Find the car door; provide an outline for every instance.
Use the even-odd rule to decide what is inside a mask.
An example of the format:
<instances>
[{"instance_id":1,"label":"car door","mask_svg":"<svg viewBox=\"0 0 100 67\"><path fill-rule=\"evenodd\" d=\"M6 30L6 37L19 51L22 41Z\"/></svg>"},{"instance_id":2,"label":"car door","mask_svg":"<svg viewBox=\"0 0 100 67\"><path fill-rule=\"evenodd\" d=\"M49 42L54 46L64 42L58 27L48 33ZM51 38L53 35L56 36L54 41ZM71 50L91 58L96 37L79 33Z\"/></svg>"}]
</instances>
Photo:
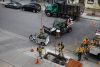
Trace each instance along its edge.
<instances>
[{"instance_id":1,"label":"car door","mask_svg":"<svg viewBox=\"0 0 100 67\"><path fill-rule=\"evenodd\" d=\"M30 9L31 11L35 10L35 5L33 4L31 4Z\"/></svg>"},{"instance_id":2,"label":"car door","mask_svg":"<svg viewBox=\"0 0 100 67\"><path fill-rule=\"evenodd\" d=\"M30 4L27 6L27 10L32 11L32 4Z\"/></svg>"}]
</instances>

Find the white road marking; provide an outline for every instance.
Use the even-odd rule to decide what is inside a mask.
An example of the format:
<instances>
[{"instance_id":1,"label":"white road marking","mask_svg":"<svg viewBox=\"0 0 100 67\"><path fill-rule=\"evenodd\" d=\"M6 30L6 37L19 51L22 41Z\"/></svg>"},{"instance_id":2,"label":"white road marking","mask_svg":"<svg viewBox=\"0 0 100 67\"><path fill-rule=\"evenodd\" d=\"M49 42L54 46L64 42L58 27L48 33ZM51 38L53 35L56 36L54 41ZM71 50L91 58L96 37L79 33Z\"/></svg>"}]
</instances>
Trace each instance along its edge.
<instances>
[{"instance_id":1,"label":"white road marking","mask_svg":"<svg viewBox=\"0 0 100 67\"><path fill-rule=\"evenodd\" d=\"M19 38L23 39L24 40L28 40L28 38L24 36L11 32L10 32L6 30L0 29L1 32L7 34L8 36L9 37L5 37L7 35L4 35L4 37L3 36L1 40L12 38L16 37Z\"/></svg>"}]
</instances>

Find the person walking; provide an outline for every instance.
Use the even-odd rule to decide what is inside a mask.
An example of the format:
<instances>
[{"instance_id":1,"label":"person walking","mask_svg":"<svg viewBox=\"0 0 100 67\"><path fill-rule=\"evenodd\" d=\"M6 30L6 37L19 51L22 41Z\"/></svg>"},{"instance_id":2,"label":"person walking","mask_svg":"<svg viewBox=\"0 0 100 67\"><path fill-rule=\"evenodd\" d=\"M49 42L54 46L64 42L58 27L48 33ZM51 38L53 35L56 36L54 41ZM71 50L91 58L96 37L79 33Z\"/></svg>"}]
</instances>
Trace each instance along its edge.
<instances>
[{"instance_id":1,"label":"person walking","mask_svg":"<svg viewBox=\"0 0 100 67\"><path fill-rule=\"evenodd\" d=\"M86 38L84 38L82 43L81 46L83 46L87 51L90 44L90 42L87 36Z\"/></svg>"},{"instance_id":2,"label":"person walking","mask_svg":"<svg viewBox=\"0 0 100 67\"><path fill-rule=\"evenodd\" d=\"M40 45L37 47L38 54L39 52L39 56L42 60L42 53L44 48Z\"/></svg>"},{"instance_id":3,"label":"person walking","mask_svg":"<svg viewBox=\"0 0 100 67\"><path fill-rule=\"evenodd\" d=\"M59 50L58 48L59 54L60 56L64 56L63 52L64 46L63 42L62 42L58 44Z\"/></svg>"}]
</instances>

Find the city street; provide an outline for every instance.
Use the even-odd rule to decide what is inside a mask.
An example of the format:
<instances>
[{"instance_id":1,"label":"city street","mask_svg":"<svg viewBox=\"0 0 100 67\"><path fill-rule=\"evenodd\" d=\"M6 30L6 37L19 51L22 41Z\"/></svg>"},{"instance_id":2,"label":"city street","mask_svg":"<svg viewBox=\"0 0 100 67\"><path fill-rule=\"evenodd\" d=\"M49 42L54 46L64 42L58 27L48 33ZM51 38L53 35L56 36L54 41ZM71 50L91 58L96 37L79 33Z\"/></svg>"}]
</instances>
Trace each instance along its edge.
<instances>
[{"instance_id":1,"label":"city street","mask_svg":"<svg viewBox=\"0 0 100 67\"><path fill-rule=\"evenodd\" d=\"M43 60L41 61L44 62L43 65L35 65L34 62L35 59L33 58L36 58L36 55L29 51L33 47L35 48L37 45L35 43L31 42L28 40L28 36L37 32L39 32L40 28L41 28L41 24L46 26L51 27L53 23L54 20L59 18L49 17L48 17L42 12L38 13L34 13L20 10L6 8L2 5L0 5L0 67L56 67L57 65L53 63ZM96 29L100 28L100 21L92 20L82 18L81 17L79 21L74 21L72 27L73 29L71 33L68 33L61 37L62 38L56 39L54 38L56 37L51 36L50 42L46 47L46 48L51 50L54 51L54 44L56 44L60 41L62 41L64 44L67 51L68 49L69 53L65 52L65 55L67 55L77 60L77 57L73 54L72 54L76 47L77 48L79 46L82 41L82 39L86 36L87 36L91 39L92 39L94 34L96 30ZM94 62L93 61L89 61L85 60L86 61L80 61L83 63L83 67L99 67L100 65L98 65ZM42 17L42 21L41 19Z\"/></svg>"}]
</instances>

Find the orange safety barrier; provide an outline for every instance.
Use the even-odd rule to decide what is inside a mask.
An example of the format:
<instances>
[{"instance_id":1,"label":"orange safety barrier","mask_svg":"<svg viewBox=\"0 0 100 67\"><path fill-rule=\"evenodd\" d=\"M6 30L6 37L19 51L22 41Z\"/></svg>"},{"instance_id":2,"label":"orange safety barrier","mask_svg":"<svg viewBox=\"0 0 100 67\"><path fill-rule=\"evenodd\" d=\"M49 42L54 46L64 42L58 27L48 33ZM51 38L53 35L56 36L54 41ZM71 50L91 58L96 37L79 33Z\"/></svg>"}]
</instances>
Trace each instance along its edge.
<instances>
[{"instance_id":1,"label":"orange safety barrier","mask_svg":"<svg viewBox=\"0 0 100 67\"><path fill-rule=\"evenodd\" d=\"M69 61L70 62L66 63L65 67L82 67L82 64L80 62L73 59L69 59Z\"/></svg>"}]
</instances>

